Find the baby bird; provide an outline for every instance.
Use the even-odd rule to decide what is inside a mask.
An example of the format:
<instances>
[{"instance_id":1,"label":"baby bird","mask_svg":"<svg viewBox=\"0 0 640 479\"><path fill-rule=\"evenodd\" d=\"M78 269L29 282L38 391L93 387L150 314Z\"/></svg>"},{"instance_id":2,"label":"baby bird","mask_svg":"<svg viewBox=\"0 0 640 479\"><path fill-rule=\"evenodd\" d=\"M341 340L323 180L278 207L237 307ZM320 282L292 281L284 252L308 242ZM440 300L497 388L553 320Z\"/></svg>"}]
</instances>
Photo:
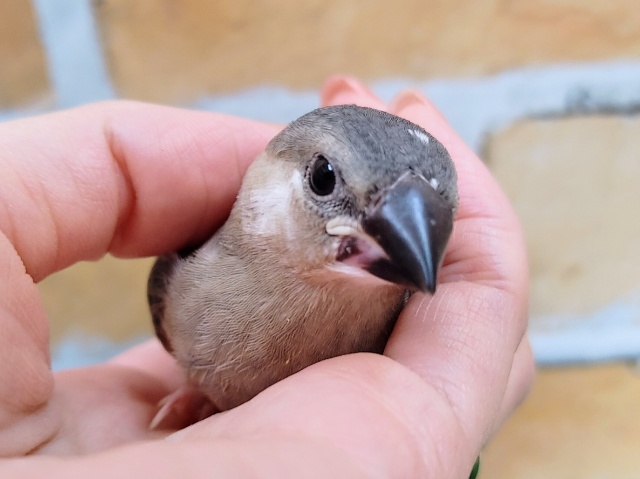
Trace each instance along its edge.
<instances>
[{"instance_id":1,"label":"baby bird","mask_svg":"<svg viewBox=\"0 0 640 479\"><path fill-rule=\"evenodd\" d=\"M418 125L382 111L350 105L319 108L299 118L278 134L249 168L228 220L205 244L194 250L159 256L149 278L148 299L157 336L187 374L188 386L170 397L153 423L157 425L181 397L194 390L208 398L211 412L227 410L244 403L274 383L320 360L356 352L382 352L397 318L411 291L435 292L437 275L451 231L458 201L456 170L445 147Z\"/></svg>"}]
</instances>

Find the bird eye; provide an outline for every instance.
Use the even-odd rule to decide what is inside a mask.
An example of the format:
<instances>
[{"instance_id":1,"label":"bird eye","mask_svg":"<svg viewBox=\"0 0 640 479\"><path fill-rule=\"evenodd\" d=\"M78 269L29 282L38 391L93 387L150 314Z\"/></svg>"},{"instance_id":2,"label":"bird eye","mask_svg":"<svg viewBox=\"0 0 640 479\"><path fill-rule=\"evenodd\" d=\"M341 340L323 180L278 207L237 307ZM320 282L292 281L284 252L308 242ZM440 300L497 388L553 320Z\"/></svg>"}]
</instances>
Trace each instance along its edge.
<instances>
[{"instance_id":1,"label":"bird eye","mask_svg":"<svg viewBox=\"0 0 640 479\"><path fill-rule=\"evenodd\" d=\"M334 190L336 183L336 178L334 168L323 155L318 155L311 167L309 178L309 183L311 188L314 193L320 196L326 196L331 194Z\"/></svg>"}]
</instances>

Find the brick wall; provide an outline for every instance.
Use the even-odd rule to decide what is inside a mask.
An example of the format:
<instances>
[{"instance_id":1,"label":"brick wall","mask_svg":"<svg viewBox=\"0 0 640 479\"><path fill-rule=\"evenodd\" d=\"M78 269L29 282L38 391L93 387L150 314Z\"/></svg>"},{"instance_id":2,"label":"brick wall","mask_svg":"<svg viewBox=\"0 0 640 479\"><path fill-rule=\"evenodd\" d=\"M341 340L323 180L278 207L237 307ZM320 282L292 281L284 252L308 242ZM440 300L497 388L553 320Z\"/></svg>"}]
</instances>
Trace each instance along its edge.
<instances>
[{"instance_id":1,"label":"brick wall","mask_svg":"<svg viewBox=\"0 0 640 479\"><path fill-rule=\"evenodd\" d=\"M123 0L99 1L96 11L113 80L120 94L157 101L192 99L194 95L226 93L265 83L283 85L294 88L316 88L327 75L339 71L348 71L369 80L398 76L424 80L435 77L476 76L521 66L546 64L561 61L589 61L640 55L640 17L627 14L634 4L631 0L613 2L604 7L599 2L522 0L505 2L496 0L431 2L412 0L389 2L362 0L327 0L300 2L293 0L254 2L243 0L145 0L134 2Z\"/></svg>"}]
</instances>

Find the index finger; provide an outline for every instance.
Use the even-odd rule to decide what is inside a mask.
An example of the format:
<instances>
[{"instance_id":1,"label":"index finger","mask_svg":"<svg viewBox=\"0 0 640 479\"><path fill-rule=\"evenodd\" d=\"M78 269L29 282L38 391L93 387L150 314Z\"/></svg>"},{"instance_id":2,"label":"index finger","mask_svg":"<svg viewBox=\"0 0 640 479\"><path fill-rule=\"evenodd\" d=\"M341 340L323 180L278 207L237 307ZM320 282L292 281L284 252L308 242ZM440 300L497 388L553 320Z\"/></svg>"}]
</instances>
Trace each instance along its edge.
<instances>
[{"instance_id":1,"label":"index finger","mask_svg":"<svg viewBox=\"0 0 640 479\"><path fill-rule=\"evenodd\" d=\"M10 206L0 212L0 229L11 241L35 282L77 261L97 258L108 252L123 256L153 255L204 239L225 219L238 191L245 170L278 130L276 126L228 116L129 102L109 102L2 124L0 130L1 204Z\"/></svg>"}]
</instances>

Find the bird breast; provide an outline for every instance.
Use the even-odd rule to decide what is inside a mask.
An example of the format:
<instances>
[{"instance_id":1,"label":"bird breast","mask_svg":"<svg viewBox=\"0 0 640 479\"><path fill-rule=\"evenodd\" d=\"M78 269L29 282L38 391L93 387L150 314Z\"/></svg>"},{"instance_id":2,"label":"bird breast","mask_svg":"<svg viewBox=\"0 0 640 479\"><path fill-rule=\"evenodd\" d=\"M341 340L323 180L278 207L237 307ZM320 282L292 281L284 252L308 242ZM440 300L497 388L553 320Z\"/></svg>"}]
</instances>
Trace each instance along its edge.
<instances>
[{"instance_id":1,"label":"bird breast","mask_svg":"<svg viewBox=\"0 0 640 479\"><path fill-rule=\"evenodd\" d=\"M381 352L404 302L404 291L395 285L387 284L365 287L331 272L301 272L264 254L255 255L250 252L245 256L238 255L236 249L228 251L223 231L199 251L197 260L186 260L177 267L167 295L166 314L176 358L186 370L190 381L205 393L220 410L225 410L245 402L272 384L316 362L339 355L356 352ZM188 317L170 320L177 312Z\"/></svg>"}]
</instances>

